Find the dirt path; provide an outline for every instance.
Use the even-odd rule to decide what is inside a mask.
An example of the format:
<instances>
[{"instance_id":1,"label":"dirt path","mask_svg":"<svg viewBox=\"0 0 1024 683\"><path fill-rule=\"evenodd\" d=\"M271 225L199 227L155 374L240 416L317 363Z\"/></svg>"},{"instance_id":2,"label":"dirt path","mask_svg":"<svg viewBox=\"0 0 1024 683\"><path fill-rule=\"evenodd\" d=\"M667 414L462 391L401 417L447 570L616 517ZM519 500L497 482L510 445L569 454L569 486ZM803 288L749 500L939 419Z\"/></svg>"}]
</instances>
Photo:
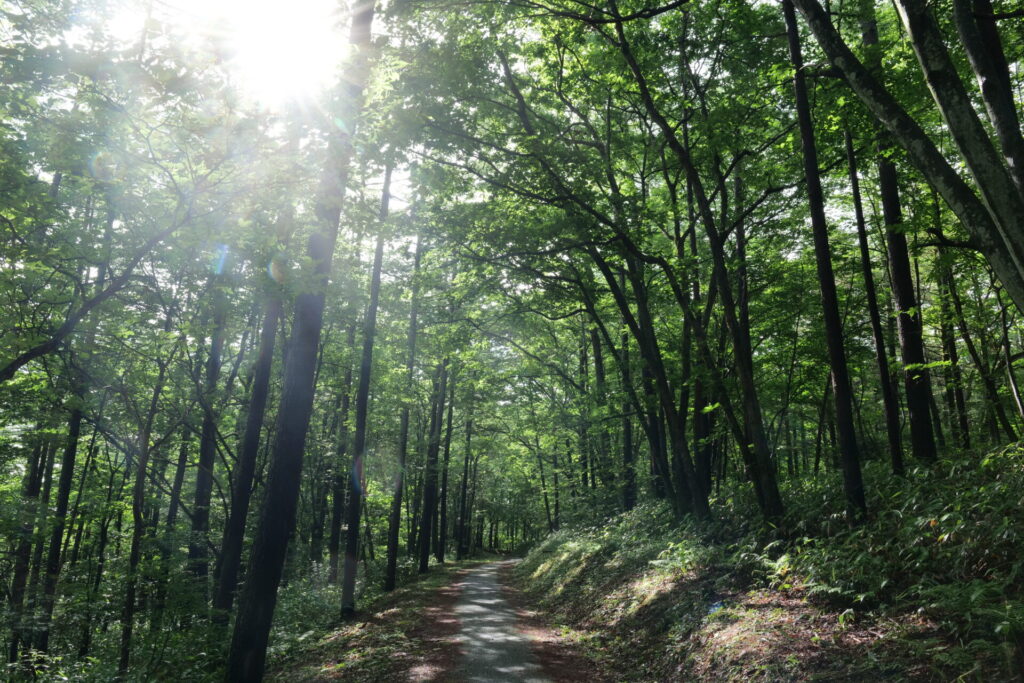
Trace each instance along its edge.
<instances>
[{"instance_id":1,"label":"dirt path","mask_svg":"<svg viewBox=\"0 0 1024 683\"><path fill-rule=\"evenodd\" d=\"M517 622L517 612L505 598L499 576L499 571L505 563L495 563L482 566L468 573L461 582L461 592L455 607L455 615L461 625L457 638L463 655L456 673L458 680L473 683L493 682L550 683L551 679L546 676L531 648L531 638L521 631Z\"/></svg>"}]
</instances>

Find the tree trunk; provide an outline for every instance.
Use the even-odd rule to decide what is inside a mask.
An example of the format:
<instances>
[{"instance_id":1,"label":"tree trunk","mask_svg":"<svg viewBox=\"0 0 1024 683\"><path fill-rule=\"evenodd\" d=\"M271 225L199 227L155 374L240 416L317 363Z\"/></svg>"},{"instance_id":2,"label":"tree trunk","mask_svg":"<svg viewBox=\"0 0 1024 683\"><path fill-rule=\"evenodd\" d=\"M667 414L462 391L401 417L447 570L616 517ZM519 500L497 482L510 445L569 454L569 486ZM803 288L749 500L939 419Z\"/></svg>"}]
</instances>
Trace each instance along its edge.
<instances>
[{"instance_id":1,"label":"tree trunk","mask_svg":"<svg viewBox=\"0 0 1024 683\"><path fill-rule=\"evenodd\" d=\"M599 447L594 468L601 478L602 483L606 483L608 478L608 465L610 457L611 442L606 415L608 393L603 353L598 331L592 327L589 332L593 358L595 377L596 402L599 409L598 438Z\"/></svg>"},{"instance_id":2,"label":"tree trunk","mask_svg":"<svg viewBox=\"0 0 1024 683\"><path fill-rule=\"evenodd\" d=\"M12 663L17 662L20 645L26 627L24 620L24 607L35 528L35 519L38 513L38 502L49 445L45 439L38 439L35 446L30 454L22 486L23 504L21 510L22 522L14 555L13 577L9 597L9 606L11 617L11 635L8 647L8 661ZM42 429L42 425L38 425L37 432Z\"/></svg>"},{"instance_id":3,"label":"tree trunk","mask_svg":"<svg viewBox=\"0 0 1024 683\"><path fill-rule=\"evenodd\" d=\"M389 164L386 168L379 215L379 230L376 242L370 282L369 300L363 326L363 345L360 363L360 373L356 396L355 415L356 420L352 451L352 461L347 502L347 528L342 585L341 613L343 618L355 613L355 584L358 564L360 519L362 508L363 480L363 461L365 453L370 388L384 246L384 229L389 209L392 168Z\"/></svg>"},{"instance_id":4,"label":"tree trunk","mask_svg":"<svg viewBox=\"0 0 1024 683\"><path fill-rule=\"evenodd\" d=\"M842 326L831 256L818 163L797 23L791 0L782 0L791 59L795 70L794 87L803 154L804 168L814 241L817 271L823 309L826 341L831 369L844 485L847 502L847 511L852 521L862 519L867 512L854 425L852 394L843 339Z\"/></svg>"},{"instance_id":5,"label":"tree trunk","mask_svg":"<svg viewBox=\"0 0 1024 683\"><path fill-rule=\"evenodd\" d=\"M119 677L123 677L129 669L136 607L136 593L139 582L140 563L142 558L142 546L146 528L144 515L146 475L152 448L151 439L152 430L170 361L166 360L160 363L158 377L152 393L147 413L138 435L134 482L132 490L132 501L131 512L133 525L121 619L121 631L118 670ZM171 318L169 313L165 320L164 331L169 332L171 328Z\"/></svg>"},{"instance_id":6,"label":"tree trunk","mask_svg":"<svg viewBox=\"0 0 1024 683\"><path fill-rule=\"evenodd\" d=\"M644 107L664 136L670 150L680 162L696 201L698 217L708 237L714 264L714 271L722 299L722 309L733 338L737 372L742 391L745 421L753 449L743 448L763 514L769 519L776 519L782 516L784 510L765 433L762 413L754 381L749 331L740 325L725 262L724 250L714 214L699 173L687 149L679 139L675 129L658 109L644 75L627 40L622 19L618 18L614 24L619 47L637 83ZM694 476L693 486L699 491L704 492ZM694 333L701 334L700 330L694 328ZM697 500L703 505L706 498Z\"/></svg>"},{"instance_id":7,"label":"tree trunk","mask_svg":"<svg viewBox=\"0 0 1024 683\"><path fill-rule=\"evenodd\" d=\"M467 514L468 510L467 501L469 486L469 471L472 447L471 443L473 426L472 412L469 412L466 425L466 438L462 478L460 484L459 511L456 527L456 546L457 560L462 560L468 552L467 534L468 526ZM474 403L474 397L470 394L467 400L467 408L471 411Z\"/></svg>"},{"instance_id":8,"label":"tree trunk","mask_svg":"<svg viewBox=\"0 0 1024 683\"><path fill-rule=\"evenodd\" d=\"M162 623L163 614L166 604L167 585L170 580L171 563L177 518L180 505L180 498L187 466L191 428L186 426L182 431L179 453L169 498L169 502L165 525L164 537L161 546L160 577L155 600L152 624L154 629L158 628Z\"/></svg>"},{"instance_id":9,"label":"tree trunk","mask_svg":"<svg viewBox=\"0 0 1024 683\"><path fill-rule=\"evenodd\" d=\"M855 152L849 131L844 131L853 199L866 298L875 349L876 363L878 367L892 472L898 476L904 475L903 450L900 423L899 406L887 357L883 331L874 280L860 192Z\"/></svg>"},{"instance_id":10,"label":"tree trunk","mask_svg":"<svg viewBox=\"0 0 1024 683\"><path fill-rule=\"evenodd\" d=\"M340 575L341 529L344 520L348 470L345 460L349 444L349 420L353 371L353 366L351 362L346 364L341 390L341 401L338 421L337 440L335 455L332 498L331 527L328 543L329 566L328 583L336 584ZM356 324L353 319L348 329L346 344L354 355L356 348Z\"/></svg>"},{"instance_id":11,"label":"tree trunk","mask_svg":"<svg viewBox=\"0 0 1024 683\"><path fill-rule=\"evenodd\" d=\"M988 116L1001 146L1004 160L1018 192L1024 197L1024 140L1022 136L1007 62L1000 35L993 17L994 13L990 0L953 0L953 17L960 37L977 80Z\"/></svg>"},{"instance_id":12,"label":"tree trunk","mask_svg":"<svg viewBox=\"0 0 1024 683\"><path fill-rule=\"evenodd\" d=\"M932 94L984 199L984 203L958 174L920 126L870 73L846 45L818 0L794 0L829 60L840 70L850 86L875 117L889 130L896 142L907 151L910 160L961 221L991 265L1019 309L1024 310L1024 206L1016 187L1003 167L974 110L925 3L920 0L897 0L897 5Z\"/></svg>"},{"instance_id":13,"label":"tree trunk","mask_svg":"<svg viewBox=\"0 0 1024 683\"><path fill-rule=\"evenodd\" d=\"M35 646L40 652L47 652L49 644L49 632L55 601L57 584L61 567L61 548L70 497L83 413L81 403L85 399L82 390L79 386L74 392L72 398L73 406L69 415L67 440L62 454L55 509L52 518L41 604L42 608L41 620Z\"/></svg>"},{"instance_id":14,"label":"tree trunk","mask_svg":"<svg viewBox=\"0 0 1024 683\"><path fill-rule=\"evenodd\" d=\"M1024 404L1014 368L1014 361L1009 336L1009 322L1007 309L1001 298L1000 290L996 288L997 298L1000 311L1000 326L1003 356L1006 367L1008 383L1020 418L1024 420Z\"/></svg>"},{"instance_id":15,"label":"tree trunk","mask_svg":"<svg viewBox=\"0 0 1024 683\"><path fill-rule=\"evenodd\" d=\"M626 391L622 391L624 397L621 409L623 414L622 423L622 490L623 508L628 511L635 507L637 498L635 465L634 464L632 420L630 414L632 409L631 402ZM632 382L630 370L629 347L629 335L624 329L621 339L622 358L621 369L621 380L623 387L630 386Z\"/></svg>"},{"instance_id":16,"label":"tree trunk","mask_svg":"<svg viewBox=\"0 0 1024 683\"><path fill-rule=\"evenodd\" d=\"M435 553L435 558L439 564L444 564L447 541L448 514L448 478L451 447L452 425L455 395L455 383L453 378L449 384L449 394L443 450L439 507L438 541Z\"/></svg>"},{"instance_id":17,"label":"tree trunk","mask_svg":"<svg viewBox=\"0 0 1024 683\"><path fill-rule=\"evenodd\" d=\"M1009 441L1015 441L1017 436L1006 414L998 393L997 387L987 365L975 345L964 314L962 302L955 283L954 284L951 275L948 281L949 293L963 341L977 370L983 386L989 407Z\"/></svg>"},{"instance_id":18,"label":"tree trunk","mask_svg":"<svg viewBox=\"0 0 1024 683\"><path fill-rule=\"evenodd\" d=\"M216 453L217 417L213 401L221 367L221 360L224 343L228 307L219 274L211 280L212 294L213 318L209 355L206 362L204 383L199 400L203 415L199 446L199 456L195 484L195 491L191 522L191 536L188 553L190 570L196 578L198 590L202 603L207 602L209 564L207 542L207 534L209 530L209 513L213 484L213 472Z\"/></svg>"},{"instance_id":19,"label":"tree trunk","mask_svg":"<svg viewBox=\"0 0 1024 683\"><path fill-rule=\"evenodd\" d=\"M252 385L242 442L232 481L231 505L222 540L218 581L213 601L215 619L226 622L226 616L232 607L240 569L245 530L250 504L263 424L270 391L270 384L278 325L283 314L283 302L278 292L270 292L266 301L257 357L253 371Z\"/></svg>"},{"instance_id":20,"label":"tree trunk","mask_svg":"<svg viewBox=\"0 0 1024 683\"><path fill-rule=\"evenodd\" d=\"M407 394L402 406L398 450L398 467L394 484L389 520L387 543L387 552L384 585L384 591L392 591L396 586L397 560L404 484L408 447L411 396ZM407 334L406 385L407 391L411 394L413 386L418 328L419 300L419 276L423 250L421 238L417 235L411 287L411 304L409 325Z\"/></svg>"},{"instance_id":21,"label":"tree trunk","mask_svg":"<svg viewBox=\"0 0 1024 683\"><path fill-rule=\"evenodd\" d=\"M227 662L227 677L234 681L258 681L263 674L267 644L289 540L294 527L306 438L314 397L313 377L322 326L326 287L337 237L341 210L353 149L350 134L354 131L369 67L370 33L375 4L370 2L356 6L352 19L350 38L353 54L353 65L347 72L345 99L349 110L344 132L334 132L330 138L327 162L316 207L318 227L310 236L307 251L313 265L314 287L296 296L294 321L286 355L284 381L278 409L275 437L259 522L250 557L250 568L241 596Z\"/></svg>"},{"instance_id":22,"label":"tree trunk","mask_svg":"<svg viewBox=\"0 0 1024 683\"><path fill-rule=\"evenodd\" d=\"M423 503L418 536L418 570L420 574L428 572L433 518L436 512L437 499L438 458L440 447L441 429L447 392L448 368L448 360L446 356L438 366L431 405L431 417L424 473L423 494Z\"/></svg>"}]
</instances>

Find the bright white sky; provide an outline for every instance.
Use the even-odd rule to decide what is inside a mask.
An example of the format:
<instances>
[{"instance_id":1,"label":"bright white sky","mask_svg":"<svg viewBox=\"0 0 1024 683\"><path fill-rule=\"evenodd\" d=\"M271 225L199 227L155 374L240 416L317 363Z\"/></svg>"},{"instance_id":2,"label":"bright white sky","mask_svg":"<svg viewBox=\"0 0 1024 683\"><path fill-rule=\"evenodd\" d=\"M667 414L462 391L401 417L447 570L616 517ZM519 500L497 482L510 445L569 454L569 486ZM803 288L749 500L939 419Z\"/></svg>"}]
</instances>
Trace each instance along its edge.
<instances>
[{"instance_id":1,"label":"bright white sky","mask_svg":"<svg viewBox=\"0 0 1024 683\"><path fill-rule=\"evenodd\" d=\"M334 0L158 0L150 0L152 4L152 15L177 35L203 43L215 38L225 49L227 67L243 92L261 105L272 108L315 97L335 82L339 65L345 56L348 45L344 18L345 3ZM110 3L111 13L105 23L112 37L130 44L138 41L145 21L147 0L128 0L116 11L117 3Z\"/></svg>"}]
</instances>

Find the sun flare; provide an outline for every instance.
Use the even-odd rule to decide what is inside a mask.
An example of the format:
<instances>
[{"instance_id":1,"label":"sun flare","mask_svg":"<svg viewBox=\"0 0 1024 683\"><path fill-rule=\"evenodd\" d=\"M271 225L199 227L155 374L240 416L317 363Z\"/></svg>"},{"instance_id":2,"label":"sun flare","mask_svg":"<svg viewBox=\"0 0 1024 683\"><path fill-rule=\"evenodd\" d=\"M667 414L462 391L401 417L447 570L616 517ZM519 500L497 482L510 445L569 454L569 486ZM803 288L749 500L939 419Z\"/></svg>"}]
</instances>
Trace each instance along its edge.
<instances>
[{"instance_id":1,"label":"sun flare","mask_svg":"<svg viewBox=\"0 0 1024 683\"><path fill-rule=\"evenodd\" d=\"M275 107L313 98L334 82L338 67L346 53L348 43L342 30L344 5L336 0L293 0L287 3L258 0L169 0L152 5L150 10L165 30L190 42L216 44L220 58L227 69L230 78L243 94L262 106ZM108 30L120 40L134 40L144 25L146 12L136 6L112 16L108 22Z\"/></svg>"}]
</instances>

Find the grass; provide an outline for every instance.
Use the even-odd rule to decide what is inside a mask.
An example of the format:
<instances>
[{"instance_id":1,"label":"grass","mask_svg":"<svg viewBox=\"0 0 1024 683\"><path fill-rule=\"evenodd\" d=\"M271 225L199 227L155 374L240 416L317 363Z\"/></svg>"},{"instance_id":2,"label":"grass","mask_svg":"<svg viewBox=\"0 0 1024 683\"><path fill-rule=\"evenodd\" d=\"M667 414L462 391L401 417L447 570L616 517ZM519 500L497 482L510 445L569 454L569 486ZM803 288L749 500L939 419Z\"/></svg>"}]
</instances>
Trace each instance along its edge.
<instances>
[{"instance_id":1,"label":"grass","mask_svg":"<svg viewBox=\"0 0 1024 683\"><path fill-rule=\"evenodd\" d=\"M431 638L424 627L432 619L436 619L443 588L449 585L459 572L494 558L476 558L471 560L432 566L428 575L409 574L406 584L390 593L375 592L365 597L355 618L347 621L335 620L324 628L287 641L287 646L276 650L267 674L267 680L289 682L339 680L358 682L390 681L420 676L427 678L443 644Z\"/></svg>"},{"instance_id":2,"label":"grass","mask_svg":"<svg viewBox=\"0 0 1024 683\"><path fill-rule=\"evenodd\" d=\"M516 569L516 582L616 681L698 680L735 681L820 680L1019 680L1024 650L1024 553L1024 451L1014 446L973 460L948 461L899 481L877 464L865 468L872 513L869 523L852 529L844 521L837 477L829 475L787 487L788 516L779 528L762 527L749 499L716 500L717 520L711 524L674 523L664 505L648 504L599 524L560 530L536 547Z\"/></svg>"}]
</instances>

